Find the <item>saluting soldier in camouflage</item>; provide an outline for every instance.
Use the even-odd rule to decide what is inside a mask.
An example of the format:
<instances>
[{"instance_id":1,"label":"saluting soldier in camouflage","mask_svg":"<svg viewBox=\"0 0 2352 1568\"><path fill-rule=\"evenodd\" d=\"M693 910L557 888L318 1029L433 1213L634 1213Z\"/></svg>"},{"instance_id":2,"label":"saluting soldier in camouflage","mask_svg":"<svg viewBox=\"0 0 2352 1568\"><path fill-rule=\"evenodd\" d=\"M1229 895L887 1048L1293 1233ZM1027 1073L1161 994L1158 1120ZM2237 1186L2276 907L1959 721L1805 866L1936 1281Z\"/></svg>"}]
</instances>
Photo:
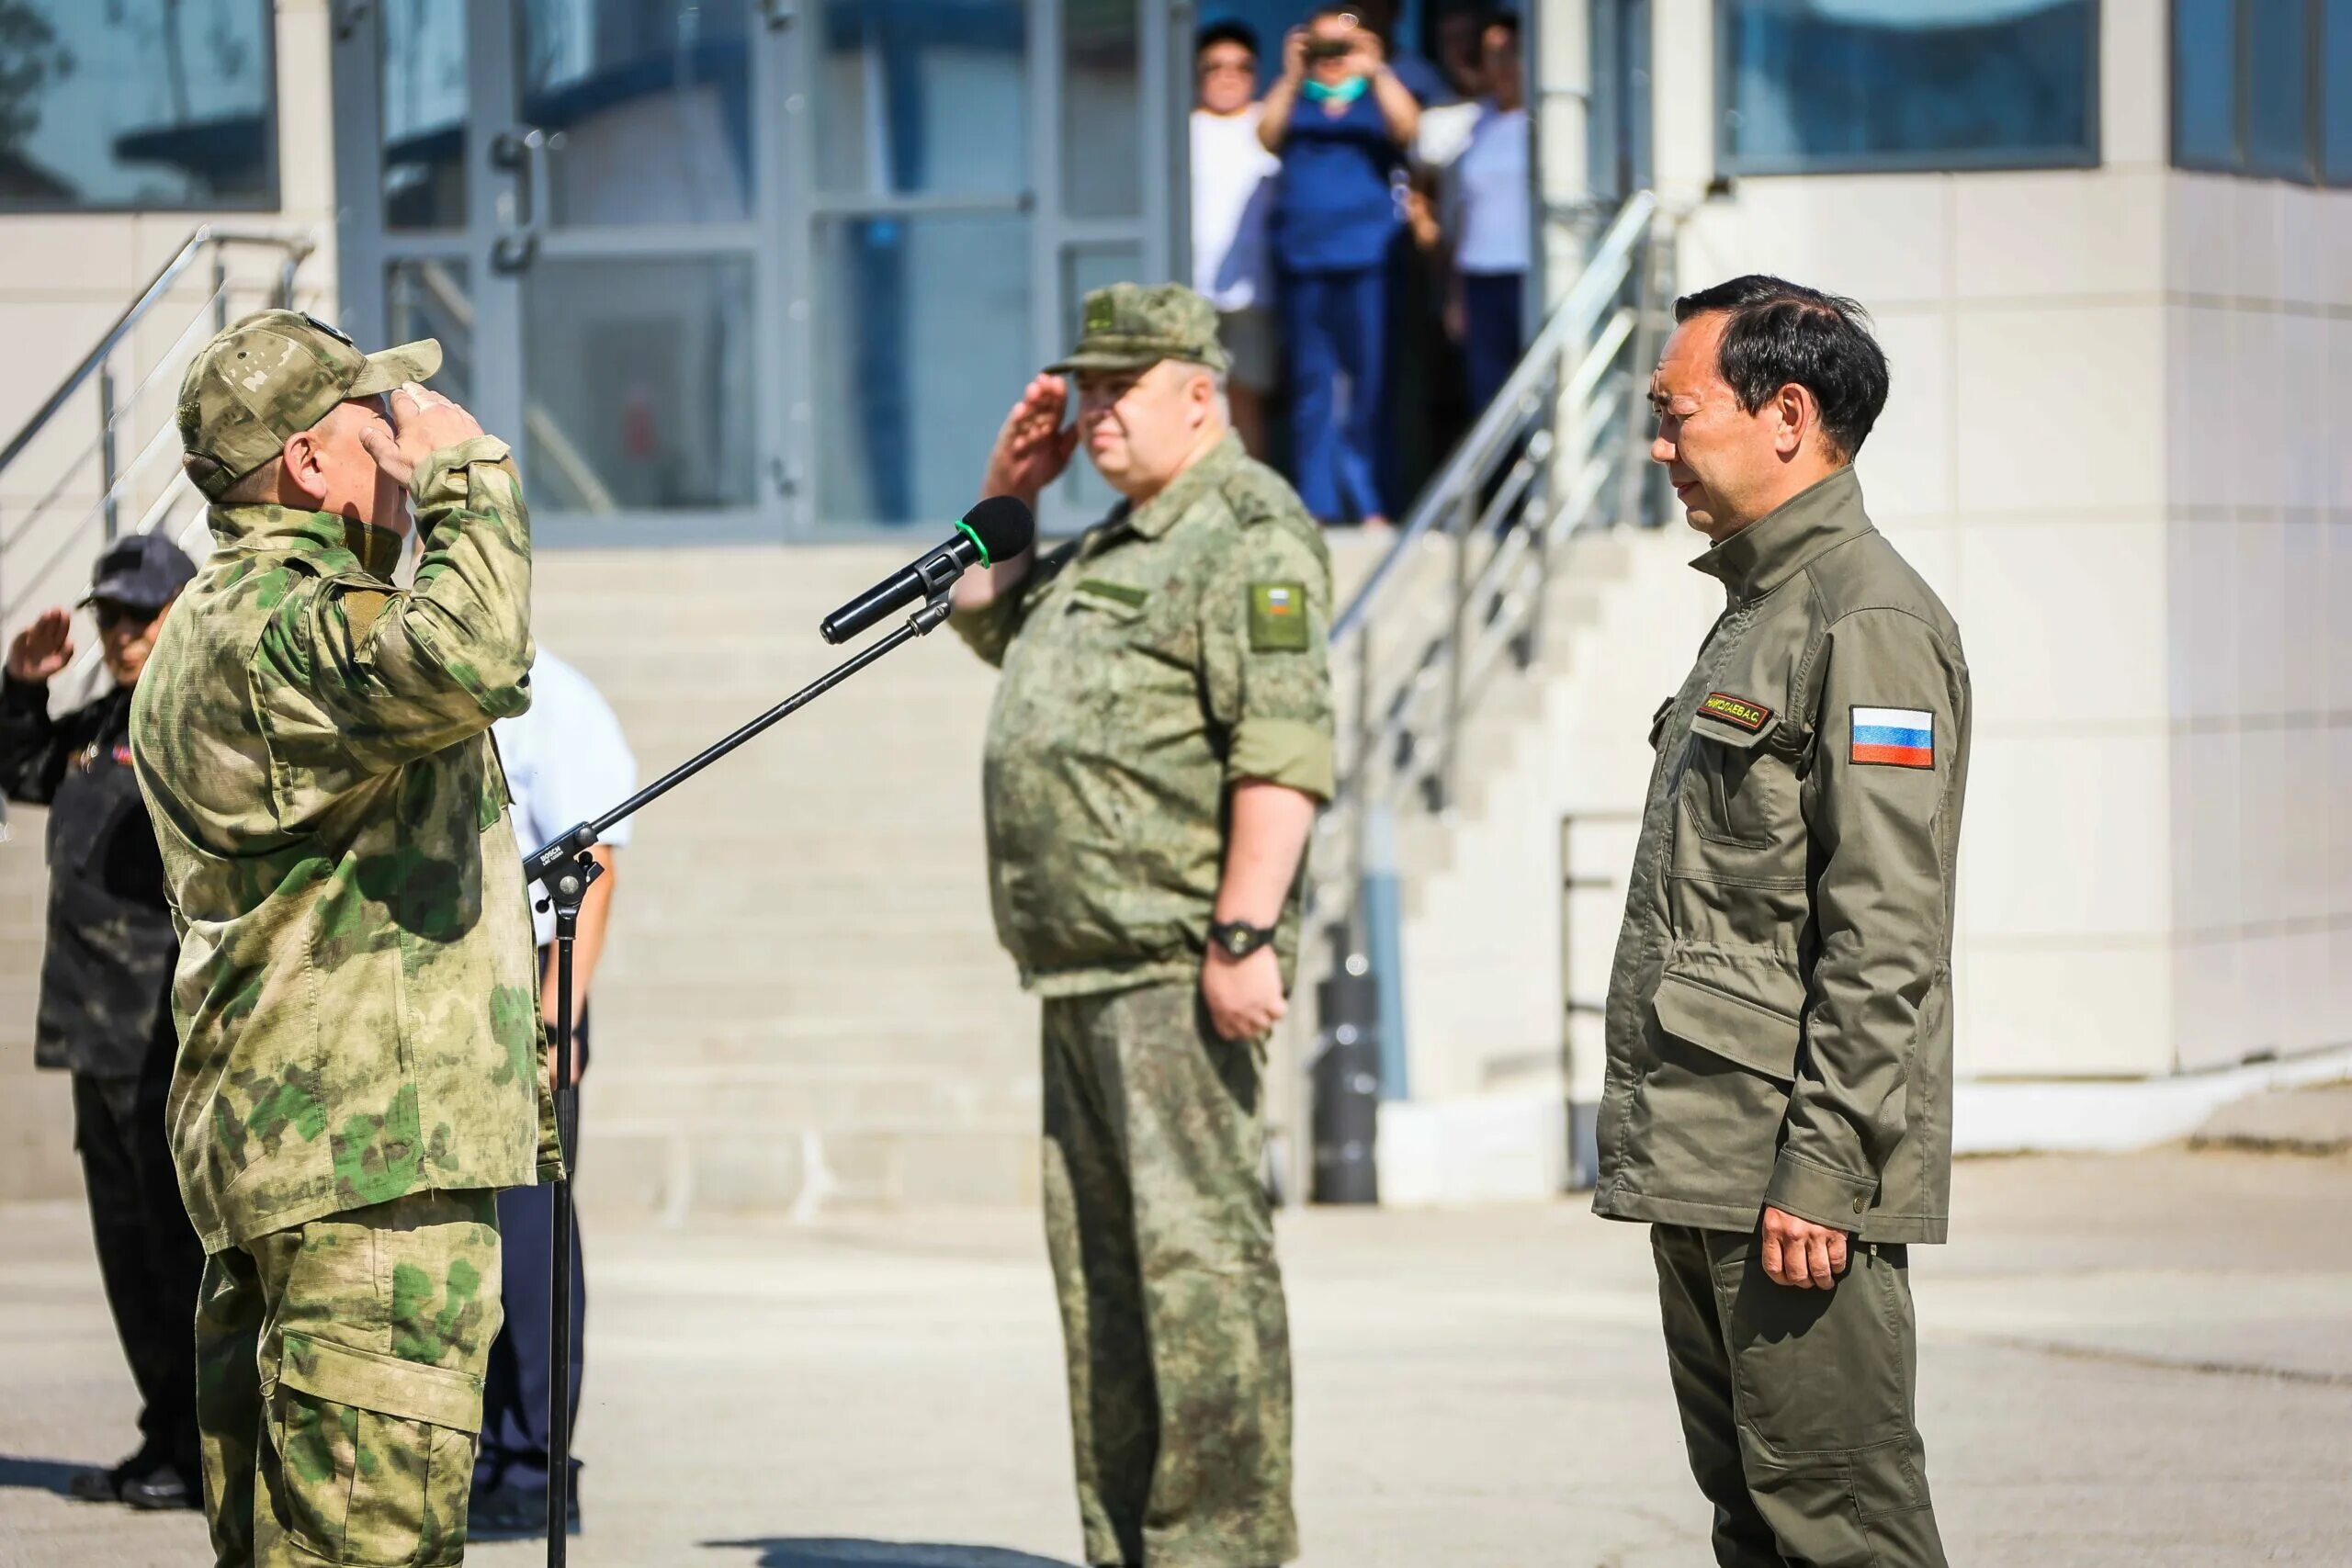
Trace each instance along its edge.
<instances>
[{"instance_id":1,"label":"saluting soldier in camouflage","mask_svg":"<svg viewBox=\"0 0 2352 1568\"><path fill-rule=\"evenodd\" d=\"M1331 710L1326 647L1332 586L1321 536L1286 482L1243 453L1218 395L1226 363L1212 307L1187 288L1120 285L1088 295L1079 349L1028 386L998 437L984 488L1034 502L1080 444L1123 501L1104 521L1039 559L1025 555L958 582L955 626L1002 674L989 726L983 780L994 910L1001 939L1043 1003L1044 1185L1049 1246L1065 1331L1080 1505L1088 1562L1156 1568L1256 1568L1295 1557L1287 1318L1261 1171L1266 1036L1283 1012L1295 947L1300 868L1316 804L1332 789ZM1065 373L1078 382L1078 417L1066 428Z\"/></svg>"},{"instance_id":2,"label":"saluting soldier in camouflage","mask_svg":"<svg viewBox=\"0 0 2352 1568\"><path fill-rule=\"evenodd\" d=\"M183 1193L209 1257L197 1325L206 1495L218 1564L459 1562L484 1362L501 1318L493 1189L547 1179L559 1170L537 1012L530 919L490 723L528 705L530 554L526 517L506 446L421 383L441 360L431 340L366 356L333 329L293 311L268 311L233 325L201 350L184 380L178 421L189 474L209 498L216 548L167 622L132 705L131 743L183 943L173 1001L183 1042L169 1111ZM390 586L413 498L421 557L412 589Z\"/></svg>"},{"instance_id":3,"label":"saluting soldier in camouflage","mask_svg":"<svg viewBox=\"0 0 2352 1568\"><path fill-rule=\"evenodd\" d=\"M1943 1562L1915 1416L1916 1345L1906 1246L1944 1241L1950 1205L1952 880L1969 750L1970 686L1956 626L1937 597L1870 523L1851 463L1887 396L1887 365L1850 303L1770 277L1747 276L1683 299L1651 388L1660 426L1653 451L1711 548L1693 564L1723 582L1727 603L1679 693L1660 708L1651 737L1657 750L1607 1005L1608 1075L1600 1120L1599 1213L1651 1223L1670 1371L1695 1476L1714 1507L1713 1551L1728 1568L1939 1568Z\"/></svg>"}]
</instances>

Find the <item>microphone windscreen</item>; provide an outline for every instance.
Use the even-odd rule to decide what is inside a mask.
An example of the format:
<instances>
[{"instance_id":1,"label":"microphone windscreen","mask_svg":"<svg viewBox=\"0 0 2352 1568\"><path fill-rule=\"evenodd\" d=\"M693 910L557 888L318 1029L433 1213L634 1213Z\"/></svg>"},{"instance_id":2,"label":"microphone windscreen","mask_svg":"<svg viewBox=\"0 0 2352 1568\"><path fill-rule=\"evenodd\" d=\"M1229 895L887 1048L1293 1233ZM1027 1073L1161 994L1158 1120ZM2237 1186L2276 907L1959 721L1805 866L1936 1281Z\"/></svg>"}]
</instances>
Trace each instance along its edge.
<instances>
[{"instance_id":1,"label":"microphone windscreen","mask_svg":"<svg viewBox=\"0 0 2352 1568\"><path fill-rule=\"evenodd\" d=\"M966 513L962 521L977 534L992 561L1004 561L1031 548L1035 536L1035 520L1030 507L1015 497L1001 495L984 499Z\"/></svg>"}]
</instances>

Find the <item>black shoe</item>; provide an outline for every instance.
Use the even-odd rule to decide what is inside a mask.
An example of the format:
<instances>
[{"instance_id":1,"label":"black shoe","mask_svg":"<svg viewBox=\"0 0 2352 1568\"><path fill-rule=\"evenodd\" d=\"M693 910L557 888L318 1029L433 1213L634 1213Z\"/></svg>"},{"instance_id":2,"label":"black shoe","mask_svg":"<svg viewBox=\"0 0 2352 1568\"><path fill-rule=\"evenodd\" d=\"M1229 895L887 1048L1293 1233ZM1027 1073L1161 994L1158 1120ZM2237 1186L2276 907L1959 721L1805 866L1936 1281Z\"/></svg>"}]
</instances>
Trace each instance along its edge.
<instances>
[{"instance_id":1,"label":"black shoe","mask_svg":"<svg viewBox=\"0 0 2352 1568\"><path fill-rule=\"evenodd\" d=\"M174 1511L196 1508L201 1506L200 1492L176 1465L165 1463L143 1477L123 1481L119 1489L120 1500L133 1507L146 1511Z\"/></svg>"},{"instance_id":2,"label":"black shoe","mask_svg":"<svg viewBox=\"0 0 2352 1568\"><path fill-rule=\"evenodd\" d=\"M67 1479L66 1491L71 1497L86 1502L117 1502L121 1501L122 1466L103 1469L92 1468L74 1472Z\"/></svg>"},{"instance_id":3,"label":"black shoe","mask_svg":"<svg viewBox=\"0 0 2352 1568\"><path fill-rule=\"evenodd\" d=\"M546 1532L548 1500L545 1488L526 1488L503 1483L473 1495L469 1509L468 1539L476 1541L488 1541L544 1539ZM566 1535L572 1538L582 1534L582 1515L576 1490L567 1499Z\"/></svg>"}]
</instances>

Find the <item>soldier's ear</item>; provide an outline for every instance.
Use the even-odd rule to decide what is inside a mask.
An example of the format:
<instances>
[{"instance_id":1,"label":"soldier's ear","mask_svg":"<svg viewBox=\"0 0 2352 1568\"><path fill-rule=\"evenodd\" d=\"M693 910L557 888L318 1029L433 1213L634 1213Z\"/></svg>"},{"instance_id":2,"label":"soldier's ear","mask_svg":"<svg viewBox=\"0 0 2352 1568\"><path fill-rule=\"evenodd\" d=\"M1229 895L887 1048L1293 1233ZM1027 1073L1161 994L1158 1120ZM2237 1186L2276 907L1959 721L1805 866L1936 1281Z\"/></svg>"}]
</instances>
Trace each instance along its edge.
<instances>
[{"instance_id":1,"label":"soldier's ear","mask_svg":"<svg viewBox=\"0 0 2352 1568\"><path fill-rule=\"evenodd\" d=\"M323 504L329 487L326 470L326 453L317 429L301 431L288 438L281 451L282 471L288 484L303 496L315 507Z\"/></svg>"},{"instance_id":2,"label":"soldier's ear","mask_svg":"<svg viewBox=\"0 0 2352 1568\"><path fill-rule=\"evenodd\" d=\"M1799 383L1791 382L1781 387L1773 397L1773 409L1778 417L1775 436L1776 454L1784 459L1794 457L1801 450L1807 435L1819 434L1820 410L1810 390Z\"/></svg>"}]
</instances>

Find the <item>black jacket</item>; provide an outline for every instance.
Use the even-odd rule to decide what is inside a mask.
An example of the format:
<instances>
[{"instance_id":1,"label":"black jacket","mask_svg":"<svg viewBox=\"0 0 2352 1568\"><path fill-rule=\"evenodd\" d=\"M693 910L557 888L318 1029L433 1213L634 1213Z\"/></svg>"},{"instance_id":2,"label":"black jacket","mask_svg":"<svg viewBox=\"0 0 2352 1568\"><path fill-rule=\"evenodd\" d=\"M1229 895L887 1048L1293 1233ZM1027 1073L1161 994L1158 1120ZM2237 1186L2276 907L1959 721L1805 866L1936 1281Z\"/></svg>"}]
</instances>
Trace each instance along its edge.
<instances>
[{"instance_id":1,"label":"black jacket","mask_svg":"<svg viewBox=\"0 0 2352 1568\"><path fill-rule=\"evenodd\" d=\"M47 849L50 880L47 937L36 1032L36 1063L98 1076L137 1076L153 1050L169 1054L175 1046L168 998L178 949L164 893L161 858L131 766L126 729L130 693L118 690L57 719L49 716L46 686L0 680L0 787L11 800L50 807Z\"/></svg>"}]
</instances>

